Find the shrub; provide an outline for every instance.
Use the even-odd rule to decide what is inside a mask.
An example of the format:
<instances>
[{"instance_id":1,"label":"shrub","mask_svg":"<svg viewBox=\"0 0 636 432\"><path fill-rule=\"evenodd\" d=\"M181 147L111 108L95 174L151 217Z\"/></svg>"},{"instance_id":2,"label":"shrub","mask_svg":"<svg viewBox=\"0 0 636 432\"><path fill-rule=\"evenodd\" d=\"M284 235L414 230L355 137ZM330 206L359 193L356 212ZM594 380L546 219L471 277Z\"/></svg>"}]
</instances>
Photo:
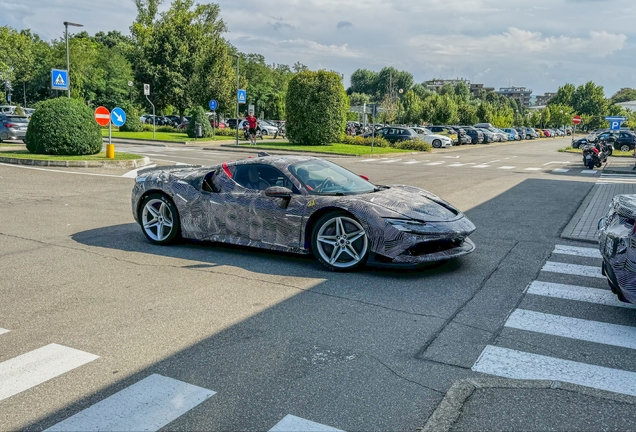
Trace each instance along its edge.
<instances>
[{"instance_id":1,"label":"shrub","mask_svg":"<svg viewBox=\"0 0 636 432\"><path fill-rule=\"evenodd\" d=\"M152 124L143 124L143 126L142 130L148 132L153 132L151 131L155 130Z\"/></svg>"},{"instance_id":2,"label":"shrub","mask_svg":"<svg viewBox=\"0 0 636 432\"><path fill-rule=\"evenodd\" d=\"M32 153L58 155L86 155L99 153L102 148L102 137L100 129L93 117L93 112L80 100L62 97L44 101L37 104L37 108L30 121L26 136L27 149Z\"/></svg>"},{"instance_id":3,"label":"shrub","mask_svg":"<svg viewBox=\"0 0 636 432\"><path fill-rule=\"evenodd\" d=\"M160 126L156 128L157 133L158 132L169 132L167 133L183 132L172 126Z\"/></svg>"},{"instance_id":4,"label":"shrub","mask_svg":"<svg viewBox=\"0 0 636 432\"><path fill-rule=\"evenodd\" d=\"M370 136L369 138L365 138L361 136L352 136L343 134L340 140L340 143L352 145L369 146L373 145L376 147L389 147L390 143L385 139L377 135L374 140Z\"/></svg>"},{"instance_id":5,"label":"shrub","mask_svg":"<svg viewBox=\"0 0 636 432\"><path fill-rule=\"evenodd\" d=\"M341 132L345 129L348 107L348 98L345 92L340 76L334 72L320 71L316 72L308 71L298 72L290 81L286 98L286 110L287 114L286 131L291 143L306 145L323 145L336 142L341 138Z\"/></svg>"},{"instance_id":6,"label":"shrub","mask_svg":"<svg viewBox=\"0 0 636 432\"><path fill-rule=\"evenodd\" d=\"M422 140L417 139L413 140L402 141L395 143L394 147L400 149L408 150L412 150L426 152L430 152L432 145Z\"/></svg>"},{"instance_id":7,"label":"shrub","mask_svg":"<svg viewBox=\"0 0 636 432\"><path fill-rule=\"evenodd\" d=\"M119 128L119 131L124 132L141 132L144 130L144 126L139 118L140 116L139 111L136 106L131 105L122 107L126 113L126 123Z\"/></svg>"},{"instance_id":8,"label":"shrub","mask_svg":"<svg viewBox=\"0 0 636 432\"><path fill-rule=\"evenodd\" d=\"M219 136L225 136L234 137L236 134L236 129L230 128L226 128L218 129L217 127L216 131L216 135Z\"/></svg>"},{"instance_id":9,"label":"shrub","mask_svg":"<svg viewBox=\"0 0 636 432\"><path fill-rule=\"evenodd\" d=\"M15 115L21 116L25 115L25 114L21 106L18 104L14 112Z\"/></svg>"},{"instance_id":10,"label":"shrub","mask_svg":"<svg viewBox=\"0 0 636 432\"><path fill-rule=\"evenodd\" d=\"M195 127L197 123L200 123L202 128L202 137L211 137L213 132L211 127L210 122L205 110L201 107L194 107L191 112L191 118L187 127L187 133L188 137L192 138L196 138L196 129Z\"/></svg>"}]
</instances>

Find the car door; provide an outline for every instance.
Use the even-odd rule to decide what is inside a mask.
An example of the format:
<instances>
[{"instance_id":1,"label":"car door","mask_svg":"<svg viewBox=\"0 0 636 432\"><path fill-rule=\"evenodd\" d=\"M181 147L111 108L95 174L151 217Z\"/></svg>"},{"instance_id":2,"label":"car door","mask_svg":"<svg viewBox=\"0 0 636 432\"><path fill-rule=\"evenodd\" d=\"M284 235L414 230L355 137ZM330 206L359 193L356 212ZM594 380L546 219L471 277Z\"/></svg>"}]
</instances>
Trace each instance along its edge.
<instances>
[{"instance_id":1,"label":"car door","mask_svg":"<svg viewBox=\"0 0 636 432\"><path fill-rule=\"evenodd\" d=\"M265 164L241 164L236 166L233 175L233 179L236 185L227 198L226 202L233 210L231 215L234 234L241 238L241 244L278 248L293 249L302 247L300 238L303 218L307 203L307 197L300 192L298 181L293 181L276 167ZM294 193L290 199L267 197L264 192L270 186L279 186L288 188ZM258 180L254 181L250 176L249 170L258 171Z\"/></svg>"}]
</instances>

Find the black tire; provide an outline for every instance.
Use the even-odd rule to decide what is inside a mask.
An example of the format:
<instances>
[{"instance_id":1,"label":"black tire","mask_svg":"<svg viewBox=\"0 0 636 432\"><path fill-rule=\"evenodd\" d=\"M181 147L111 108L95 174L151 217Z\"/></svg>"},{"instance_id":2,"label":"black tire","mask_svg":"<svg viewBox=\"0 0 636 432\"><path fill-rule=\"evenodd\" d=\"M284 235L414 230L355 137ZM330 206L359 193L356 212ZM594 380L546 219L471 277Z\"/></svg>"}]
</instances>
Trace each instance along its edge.
<instances>
[{"instance_id":1,"label":"black tire","mask_svg":"<svg viewBox=\"0 0 636 432\"><path fill-rule=\"evenodd\" d=\"M151 243L159 245L167 245L174 242L178 238L180 237L180 220L178 211L174 203L168 196L163 193L154 193L145 197L139 208L139 222L143 232L146 237ZM155 231L156 233L153 238L152 228L148 229L144 227L145 209L150 203L156 211L158 209L153 205L158 202L162 202L170 212L171 224L172 224L171 229L166 236L164 229L159 236L159 227Z\"/></svg>"},{"instance_id":2,"label":"black tire","mask_svg":"<svg viewBox=\"0 0 636 432\"><path fill-rule=\"evenodd\" d=\"M578 149L580 145L579 143L573 142L575 143L571 143L573 144L571 145L573 149Z\"/></svg>"},{"instance_id":3,"label":"black tire","mask_svg":"<svg viewBox=\"0 0 636 432\"><path fill-rule=\"evenodd\" d=\"M587 162L586 166L589 170L593 170L594 168L594 164L593 159L588 161Z\"/></svg>"},{"instance_id":4,"label":"black tire","mask_svg":"<svg viewBox=\"0 0 636 432\"><path fill-rule=\"evenodd\" d=\"M311 250L317 260L324 266L331 271L340 272L354 270L364 265L368 259L369 251L369 246L368 235L357 219L347 212L341 211L332 211L322 216L313 226L311 238ZM329 225L337 218L348 219L343 225L345 228L345 233L353 225L351 221L359 226L353 229L360 229L364 232L363 237L351 243L352 248L360 247L361 250L355 252L363 252L358 261L345 267L341 266L333 265L327 261L320 253L320 247L318 243L318 236L323 227L330 228ZM330 252L325 250L322 246L323 252ZM362 249L362 243L365 243Z\"/></svg>"},{"instance_id":5,"label":"black tire","mask_svg":"<svg viewBox=\"0 0 636 432\"><path fill-rule=\"evenodd\" d=\"M628 144L623 144L622 146L621 144L620 150L624 152L630 152L628 151L632 150L631 146L627 145Z\"/></svg>"},{"instance_id":6,"label":"black tire","mask_svg":"<svg viewBox=\"0 0 636 432\"><path fill-rule=\"evenodd\" d=\"M441 148L441 141L439 139L435 139L434 141L433 139L432 146L435 148Z\"/></svg>"}]
</instances>

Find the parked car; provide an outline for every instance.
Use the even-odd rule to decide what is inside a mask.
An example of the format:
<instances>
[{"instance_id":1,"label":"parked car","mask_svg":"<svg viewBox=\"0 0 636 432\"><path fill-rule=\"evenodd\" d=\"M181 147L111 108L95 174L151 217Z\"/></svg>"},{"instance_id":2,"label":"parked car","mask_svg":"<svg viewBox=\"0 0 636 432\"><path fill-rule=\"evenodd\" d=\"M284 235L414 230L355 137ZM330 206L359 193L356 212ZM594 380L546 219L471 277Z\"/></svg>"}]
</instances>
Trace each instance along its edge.
<instances>
[{"instance_id":1,"label":"parked car","mask_svg":"<svg viewBox=\"0 0 636 432\"><path fill-rule=\"evenodd\" d=\"M484 143L487 144L500 141L500 137L492 132L486 129L480 129L482 132L484 136Z\"/></svg>"},{"instance_id":2,"label":"parked car","mask_svg":"<svg viewBox=\"0 0 636 432\"><path fill-rule=\"evenodd\" d=\"M524 128L526 135L526 139L535 139L539 138L539 134L532 128Z\"/></svg>"},{"instance_id":3,"label":"parked car","mask_svg":"<svg viewBox=\"0 0 636 432\"><path fill-rule=\"evenodd\" d=\"M538 134L539 138L544 138L545 136L544 132L542 131L544 130L538 129L534 129L537 134Z\"/></svg>"},{"instance_id":4,"label":"parked car","mask_svg":"<svg viewBox=\"0 0 636 432\"><path fill-rule=\"evenodd\" d=\"M380 129L375 132L375 135L383 138L393 144L400 141L410 140L414 140L418 138L418 133L414 130L410 128L394 127L385 127ZM362 136L367 138L372 136L374 132L370 132Z\"/></svg>"},{"instance_id":5,"label":"parked car","mask_svg":"<svg viewBox=\"0 0 636 432\"><path fill-rule=\"evenodd\" d=\"M633 132L622 131L609 131L599 134L594 137L592 142L605 141L611 137L615 137L614 145L614 149L626 152L632 151L636 146L636 136Z\"/></svg>"},{"instance_id":6,"label":"parked car","mask_svg":"<svg viewBox=\"0 0 636 432\"><path fill-rule=\"evenodd\" d=\"M510 128L505 128L501 131L508 133L509 139L509 140L514 141L519 141L521 138L519 134L516 129Z\"/></svg>"},{"instance_id":7,"label":"parked car","mask_svg":"<svg viewBox=\"0 0 636 432\"><path fill-rule=\"evenodd\" d=\"M237 120L238 119L232 118L230 119L226 119L226 121L225 122L228 127L234 129L236 128Z\"/></svg>"},{"instance_id":8,"label":"parked car","mask_svg":"<svg viewBox=\"0 0 636 432\"><path fill-rule=\"evenodd\" d=\"M484 135L482 131L470 126L460 126L466 133L471 139L471 143L474 144L480 144L484 143Z\"/></svg>"},{"instance_id":9,"label":"parked car","mask_svg":"<svg viewBox=\"0 0 636 432\"><path fill-rule=\"evenodd\" d=\"M29 119L25 116L18 116L5 114L1 113L0 116L0 142L7 140L15 140L20 139L24 142L28 127Z\"/></svg>"},{"instance_id":10,"label":"parked car","mask_svg":"<svg viewBox=\"0 0 636 432\"><path fill-rule=\"evenodd\" d=\"M505 134L500 131L492 126L490 123L479 123L473 127L478 128L487 131L492 135L493 141L490 142L498 142L502 141L503 137Z\"/></svg>"},{"instance_id":11,"label":"parked car","mask_svg":"<svg viewBox=\"0 0 636 432\"><path fill-rule=\"evenodd\" d=\"M459 141L457 133L451 128L447 126L428 126L427 129L428 129L434 133L440 135L446 135L450 137L452 139L453 145L455 145L459 144Z\"/></svg>"},{"instance_id":12,"label":"parked car","mask_svg":"<svg viewBox=\"0 0 636 432\"><path fill-rule=\"evenodd\" d=\"M526 129L524 128L518 127L520 128L515 128L520 138L520 140L524 140L528 139Z\"/></svg>"},{"instance_id":13,"label":"parked car","mask_svg":"<svg viewBox=\"0 0 636 432\"><path fill-rule=\"evenodd\" d=\"M0 106L0 114L14 114L15 110L16 110L17 106L7 105L4 105Z\"/></svg>"},{"instance_id":14,"label":"parked car","mask_svg":"<svg viewBox=\"0 0 636 432\"><path fill-rule=\"evenodd\" d=\"M278 134L278 128L274 126L263 120L258 120L258 128L261 132L262 135L268 136L272 136L276 137ZM247 120L242 120L239 124L239 130L242 130L247 122Z\"/></svg>"},{"instance_id":15,"label":"parked car","mask_svg":"<svg viewBox=\"0 0 636 432\"><path fill-rule=\"evenodd\" d=\"M440 148L451 147L453 144L452 140L449 136L435 134L430 130L426 128L420 127L414 127L410 128L417 133L419 138L430 144L436 148Z\"/></svg>"},{"instance_id":16,"label":"parked car","mask_svg":"<svg viewBox=\"0 0 636 432\"><path fill-rule=\"evenodd\" d=\"M461 126L450 126L448 127L452 130L457 134L458 138L459 144L463 145L466 144L472 144L472 139L467 133Z\"/></svg>"},{"instance_id":17,"label":"parked car","mask_svg":"<svg viewBox=\"0 0 636 432\"><path fill-rule=\"evenodd\" d=\"M550 137L552 136L549 130L547 129L542 129L542 131L544 135L544 137Z\"/></svg>"}]
</instances>

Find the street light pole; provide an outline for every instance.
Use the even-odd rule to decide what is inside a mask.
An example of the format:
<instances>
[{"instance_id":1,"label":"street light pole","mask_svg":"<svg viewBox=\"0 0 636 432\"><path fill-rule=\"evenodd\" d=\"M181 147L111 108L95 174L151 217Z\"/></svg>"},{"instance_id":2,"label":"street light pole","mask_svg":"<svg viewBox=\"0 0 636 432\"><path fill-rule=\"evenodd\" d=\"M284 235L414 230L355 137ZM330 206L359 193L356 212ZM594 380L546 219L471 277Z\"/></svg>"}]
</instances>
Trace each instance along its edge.
<instances>
[{"instance_id":1,"label":"street light pole","mask_svg":"<svg viewBox=\"0 0 636 432\"><path fill-rule=\"evenodd\" d=\"M70 66L69 53L68 30L68 26L80 27L84 26L81 24L64 21L65 29L66 51L66 61L67 79L69 82L67 82L67 89L68 87L67 94L68 98L72 97L71 96L70 90Z\"/></svg>"},{"instance_id":2,"label":"street light pole","mask_svg":"<svg viewBox=\"0 0 636 432\"><path fill-rule=\"evenodd\" d=\"M239 56L238 54L236 55L231 55L236 58L236 93L235 91L236 97L236 126L235 124L236 130L236 140L235 145L239 146L239 133L238 129L239 123L239 107L238 92L240 83L239 82Z\"/></svg>"}]
</instances>

